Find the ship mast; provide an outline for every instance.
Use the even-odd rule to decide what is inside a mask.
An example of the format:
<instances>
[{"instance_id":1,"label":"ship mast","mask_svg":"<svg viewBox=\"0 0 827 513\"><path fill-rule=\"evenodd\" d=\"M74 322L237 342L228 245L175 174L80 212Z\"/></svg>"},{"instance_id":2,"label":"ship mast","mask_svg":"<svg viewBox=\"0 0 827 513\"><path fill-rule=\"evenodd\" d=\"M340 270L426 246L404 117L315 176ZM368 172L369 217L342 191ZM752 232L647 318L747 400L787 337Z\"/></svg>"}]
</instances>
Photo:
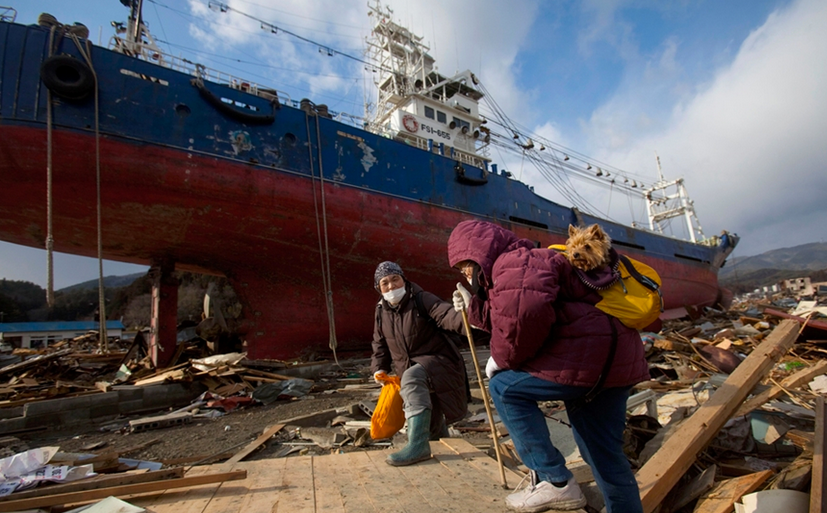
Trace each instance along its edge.
<instances>
[{"instance_id":1,"label":"ship mast","mask_svg":"<svg viewBox=\"0 0 827 513\"><path fill-rule=\"evenodd\" d=\"M651 188L644 190L650 229L662 234L664 226L668 220L678 217L683 217L687 227L690 239L694 243L702 243L706 240L701 226L694 210L694 202L689 198L683 178L670 181L664 179L659 158L656 154L656 159L658 171L658 180ZM667 190L674 187L675 189L671 194Z\"/></svg>"},{"instance_id":2,"label":"ship mast","mask_svg":"<svg viewBox=\"0 0 827 513\"><path fill-rule=\"evenodd\" d=\"M434 59L428 54L429 48L422 43L422 37L417 36L405 28L392 21L393 11L376 0L374 5L368 5L369 11L368 15L373 18L374 25L372 35L367 41L371 62L376 63L374 82L378 89L376 111L372 117L375 125L380 126L387 122L392 112L398 109L408 102L408 97L417 90L421 90L430 72L434 70ZM366 117L371 117L366 111Z\"/></svg>"},{"instance_id":3,"label":"ship mast","mask_svg":"<svg viewBox=\"0 0 827 513\"><path fill-rule=\"evenodd\" d=\"M143 0L120 0L123 4L130 7L130 13L128 21L127 29L126 42L136 45L142 42L142 28L143 24L142 17L142 6Z\"/></svg>"},{"instance_id":4,"label":"ship mast","mask_svg":"<svg viewBox=\"0 0 827 513\"><path fill-rule=\"evenodd\" d=\"M120 0L123 5L130 8L130 14L125 28L121 22L113 22L116 32L110 45L111 49L117 52L137 57L147 61L168 67L164 54L157 45L142 17L142 10L143 0ZM119 37L122 33L123 37Z\"/></svg>"}]
</instances>

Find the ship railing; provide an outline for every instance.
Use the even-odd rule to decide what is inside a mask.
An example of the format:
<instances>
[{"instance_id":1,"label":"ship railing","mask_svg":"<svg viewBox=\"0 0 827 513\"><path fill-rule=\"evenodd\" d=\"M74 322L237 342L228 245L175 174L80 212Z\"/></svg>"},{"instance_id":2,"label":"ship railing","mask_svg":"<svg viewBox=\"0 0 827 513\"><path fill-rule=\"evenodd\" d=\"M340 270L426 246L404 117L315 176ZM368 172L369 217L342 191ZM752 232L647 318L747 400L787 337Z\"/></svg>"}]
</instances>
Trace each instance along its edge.
<instances>
[{"instance_id":1,"label":"ship railing","mask_svg":"<svg viewBox=\"0 0 827 513\"><path fill-rule=\"evenodd\" d=\"M7 22L12 23L16 20L17 12L14 8L10 7L0 6L0 22Z\"/></svg>"},{"instance_id":2,"label":"ship railing","mask_svg":"<svg viewBox=\"0 0 827 513\"><path fill-rule=\"evenodd\" d=\"M282 91L267 87L263 87L256 83L191 61L183 58L171 55L161 51L156 47L145 44L128 43L120 37L114 36L109 41L109 49L127 55L176 71L200 78L207 81L222 85L270 100L277 99L281 104L292 105L297 102L292 100L288 94Z\"/></svg>"},{"instance_id":3,"label":"ship railing","mask_svg":"<svg viewBox=\"0 0 827 513\"><path fill-rule=\"evenodd\" d=\"M429 151L436 154L440 154L440 149L438 144L423 138L412 136L403 132L397 132L386 129L381 135L401 141L425 151ZM444 149L444 156L448 157L465 164L485 170L486 159L479 155L474 154L455 148L451 151L449 146Z\"/></svg>"}]
</instances>

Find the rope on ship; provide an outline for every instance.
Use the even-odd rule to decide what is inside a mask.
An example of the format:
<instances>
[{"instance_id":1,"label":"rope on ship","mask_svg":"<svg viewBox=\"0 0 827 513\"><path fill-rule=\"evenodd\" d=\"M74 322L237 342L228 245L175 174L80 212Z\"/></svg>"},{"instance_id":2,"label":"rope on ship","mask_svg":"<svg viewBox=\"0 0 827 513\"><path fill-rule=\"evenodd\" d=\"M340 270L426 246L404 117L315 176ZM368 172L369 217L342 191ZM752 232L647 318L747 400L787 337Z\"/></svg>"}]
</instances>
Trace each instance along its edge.
<instances>
[{"instance_id":1,"label":"rope on ship","mask_svg":"<svg viewBox=\"0 0 827 513\"><path fill-rule=\"evenodd\" d=\"M38 25L50 27L48 55L41 65L41 78L47 86L46 94L47 108L47 234L46 239L47 261L47 306L54 307L54 284L53 261L54 244L53 225L53 135L52 92L68 100L82 100L94 88L95 114L97 212L97 225L99 280L99 326L100 348L102 352L108 352L108 346L103 279L101 222L100 175L100 143L98 81L91 60L91 45L88 39L88 30L82 25L67 26L60 23L51 15L44 13L38 17ZM86 62L85 64L67 54L54 55L64 34L71 39ZM86 50L80 43L79 37L84 37L86 42ZM71 73L60 73L67 69Z\"/></svg>"},{"instance_id":2,"label":"rope on ship","mask_svg":"<svg viewBox=\"0 0 827 513\"><path fill-rule=\"evenodd\" d=\"M70 101L83 100L94 89L95 114L97 235L99 282L99 324L100 352L108 352L108 340L106 328L106 316L103 274L100 142L98 79L91 60L91 44L88 38L88 30L83 24L63 25L48 13L42 13L38 18L38 24L50 28L50 33L47 58L42 62L40 70L41 78L46 85L47 117L47 235L46 239L47 261L47 303L50 307L54 306L53 263L54 238L53 233L53 171L52 160L53 148L52 133L53 129L52 92ZM61 40L66 35L73 41L85 63L68 54L55 55L55 50L60 46ZM85 48L80 42L80 38L85 38Z\"/></svg>"},{"instance_id":3,"label":"rope on ship","mask_svg":"<svg viewBox=\"0 0 827 513\"><path fill-rule=\"evenodd\" d=\"M54 305L53 261L53 249L54 245L53 228L53 186L52 179L53 175L52 170L52 105L51 90L47 87L46 93L47 109L47 167L47 231L46 240L47 262L47 289L46 294L47 306L51 309ZM56 30L56 26L51 26L48 49L50 58L53 53L54 37Z\"/></svg>"},{"instance_id":4,"label":"rope on ship","mask_svg":"<svg viewBox=\"0 0 827 513\"><path fill-rule=\"evenodd\" d=\"M91 45L88 39L85 40L86 44L85 51L76 34L70 32L69 36L73 41L91 71L94 82L95 128L96 187L97 227L97 245L99 280L99 326L100 350L104 353L108 353L108 342L106 326L106 317L103 272L102 227L101 182L100 147L99 102L99 94L98 79L91 60Z\"/></svg>"},{"instance_id":5,"label":"rope on ship","mask_svg":"<svg viewBox=\"0 0 827 513\"><path fill-rule=\"evenodd\" d=\"M326 309L329 323L329 347L333 351L334 361L339 365L336 350L338 346L335 325L334 304L333 302L329 250L323 170L320 136L319 118L316 114L315 119L319 168L319 175L321 202L317 198L313 157L312 144L308 145L310 164L311 185L313 186L313 196L320 255ZM308 142L311 142L310 121L311 114L306 110L306 123ZM319 210L321 203L321 215Z\"/></svg>"}]
</instances>

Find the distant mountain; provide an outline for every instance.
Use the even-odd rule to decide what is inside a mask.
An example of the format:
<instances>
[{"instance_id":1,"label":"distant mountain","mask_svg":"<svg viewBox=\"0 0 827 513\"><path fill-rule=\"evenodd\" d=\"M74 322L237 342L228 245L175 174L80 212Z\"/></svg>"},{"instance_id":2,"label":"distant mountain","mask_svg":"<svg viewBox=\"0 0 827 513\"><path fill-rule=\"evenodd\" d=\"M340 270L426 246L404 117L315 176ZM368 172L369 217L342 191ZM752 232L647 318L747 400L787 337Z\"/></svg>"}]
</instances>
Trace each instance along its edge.
<instances>
[{"instance_id":1,"label":"distant mountain","mask_svg":"<svg viewBox=\"0 0 827 513\"><path fill-rule=\"evenodd\" d=\"M117 288L130 285L138 279L146 275L146 273L135 273L133 274L118 276L107 276L103 278L104 286L106 288ZM55 292L68 292L85 290L90 289L97 289L99 285L98 279L95 279L83 282L60 289Z\"/></svg>"},{"instance_id":2,"label":"distant mountain","mask_svg":"<svg viewBox=\"0 0 827 513\"><path fill-rule=\"evenodd\" d=\"M769 270L780 271L808 271L807 276L809 272L827 269L827 243L810 243L789 248L784 248L768 251L759 255L733 258L727 261L726 265L719 271L719 279L723 281L745 277L757 271Z\"/></svg>"}]
</instances>

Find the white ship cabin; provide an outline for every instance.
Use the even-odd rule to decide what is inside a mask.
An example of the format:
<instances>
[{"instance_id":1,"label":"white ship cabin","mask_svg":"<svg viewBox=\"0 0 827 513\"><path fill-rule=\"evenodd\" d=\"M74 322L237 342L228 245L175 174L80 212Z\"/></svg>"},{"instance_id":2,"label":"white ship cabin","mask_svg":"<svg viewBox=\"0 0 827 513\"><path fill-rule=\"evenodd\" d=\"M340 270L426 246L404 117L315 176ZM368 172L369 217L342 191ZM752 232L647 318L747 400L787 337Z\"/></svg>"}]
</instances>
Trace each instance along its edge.
<instances>
[{"instance_id":1,"label":"white ship cabin","mask_svg":"<svg viewBox=\"0 0 827 513\"><path fill-rule=\"evenodd\" d=\"M429 151L441 154L480 168L487 168L488 159L483 155L491 135L479 115L478 101L485 95L477 89L475 76L468 70L448 78L438 73L434 59L427 52L428 48L420 42L422 38L390 20L390 11L385 12L377 7L371 7L371 15L375 16L373 36L368 42L372 60L377 64L375 83L378 89L378 99L369 126L371 130Z\"/></svg>"}]
</instances>

